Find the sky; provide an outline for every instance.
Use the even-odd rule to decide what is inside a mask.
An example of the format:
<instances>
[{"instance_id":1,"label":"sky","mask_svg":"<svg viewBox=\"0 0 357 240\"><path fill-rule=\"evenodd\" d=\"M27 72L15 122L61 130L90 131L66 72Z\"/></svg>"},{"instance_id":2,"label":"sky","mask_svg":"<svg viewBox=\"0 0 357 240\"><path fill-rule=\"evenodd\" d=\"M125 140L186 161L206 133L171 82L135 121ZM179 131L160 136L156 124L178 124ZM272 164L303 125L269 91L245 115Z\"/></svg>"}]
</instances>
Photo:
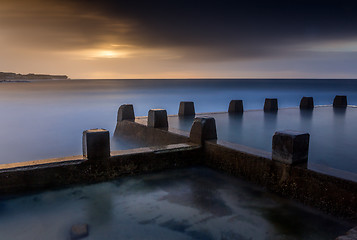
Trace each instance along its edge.
<instances>
[{"instance_id":1,"label":"sky","mask_svg":"<svg viewBox=\"0 0 357 240\"><path fill-rule=\"evenodd\" d=\"M0 0L0 71L22 73L66 74L71 78L258 78L357 78L357 3L350 1L225 1L168 0L164 1L132 0L128 1L116 0Z\"/></svg>"}]
</instances>

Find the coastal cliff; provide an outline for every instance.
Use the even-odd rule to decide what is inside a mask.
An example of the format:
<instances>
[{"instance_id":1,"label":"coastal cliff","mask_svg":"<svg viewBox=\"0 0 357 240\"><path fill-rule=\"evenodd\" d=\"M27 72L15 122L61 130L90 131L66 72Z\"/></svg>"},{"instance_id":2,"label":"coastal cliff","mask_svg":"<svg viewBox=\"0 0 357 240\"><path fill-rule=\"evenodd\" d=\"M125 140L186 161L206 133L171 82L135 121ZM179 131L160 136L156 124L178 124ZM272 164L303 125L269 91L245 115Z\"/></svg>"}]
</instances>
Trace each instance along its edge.
<instances>
[{"instance_id":1,"label":"coastal cliff","mask_svg":"<svg viewBox=\"0 0 357 240\"><path fill-rule=\"evenodd\" d=\"M37 74L32 73L26 74L20 74L9 72L0 72L0 82L3 81L23 81L42 80L67 80L69 79L68 76L64 75L57 75Z\"/></svg>"}]
</instances>

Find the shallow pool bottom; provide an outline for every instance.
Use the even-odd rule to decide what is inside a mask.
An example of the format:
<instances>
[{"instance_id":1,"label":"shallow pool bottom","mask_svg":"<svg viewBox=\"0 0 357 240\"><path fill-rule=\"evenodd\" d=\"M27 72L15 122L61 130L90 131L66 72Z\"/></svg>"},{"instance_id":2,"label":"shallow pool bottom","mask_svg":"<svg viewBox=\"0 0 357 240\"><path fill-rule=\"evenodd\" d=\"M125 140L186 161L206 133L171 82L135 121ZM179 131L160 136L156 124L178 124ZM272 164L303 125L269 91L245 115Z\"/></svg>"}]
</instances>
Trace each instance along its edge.
<instances>
[{"instance_id":1,"label":"shallow pool bottom","mask_svg":"<svg viewBox=\"0 0 357 240\"><path fill-rule=\"evenodd\" d=\"M230 176L205 168L189 168L124 178L114 181L34 194L12 199L0 200L0 239L67 239L69 235L69 230L72 225L78 223L89 223L89 239L332 239L354 226L350 223L343 222L291 201L267 192L263 189L254 185Z\"/></svg>"}]
</instances>

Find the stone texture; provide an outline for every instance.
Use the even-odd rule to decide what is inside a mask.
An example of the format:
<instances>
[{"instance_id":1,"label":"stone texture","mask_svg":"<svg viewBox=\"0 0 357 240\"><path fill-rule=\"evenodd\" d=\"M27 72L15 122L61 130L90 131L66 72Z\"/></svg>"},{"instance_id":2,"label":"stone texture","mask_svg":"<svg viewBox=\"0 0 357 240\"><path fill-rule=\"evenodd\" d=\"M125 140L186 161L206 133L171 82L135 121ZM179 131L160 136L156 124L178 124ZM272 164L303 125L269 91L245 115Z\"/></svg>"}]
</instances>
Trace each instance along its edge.
<instances>
[{"instance_id":1,"label":"stone texture","mask_svg":"<svg viewBox=\"0 0 357 240\"><path fill-rule=\"evenodd\" d=\"M109 158L110 156L110 142L109 131L104 129L90 129L92 130L87 130L83 132L83 156L89 159L89 160L102 159Z\"/></svg>"},{"instance_id":2,"label":"stone texture","mask_svg":"<svg viewBox=\"0 0 357 240\"><path fill-rule=\"evenodd\" d=\"M279 131L274 133L272 144L272 159L276 161L282 162L288 164L304 163L308 161L309 137L311 136L307 133L301 133L301 132L286 130L288 131Z\"/></svg>"},{"instance_id":3,"label":"stone texture","mask_svg":"<svg viewBox=\"0 0 357 240\"><path fill-rule=\"evenodd\" d=\"M148 113L148 120L147 125L148 127L159 128L168 128L168 123L167 114L166 110L162 109L150 109Z\"/></svg>"},{"instance_id":4,"label":"stone texture","mask_svg":"<svg viewBox=\"0 0 357 240\"><path fill-rule=\"evenodd\" d=\"M334 99L333 106L333 107L346 108L347 106L347 97L345 96L336 95Z\"/></svg>"},{"instance_id":5,"label":"stone texture","mask_svg":"<svg viewBox=\"0 0 357 240\"><path fill-rule=\"evenodd\" d=\"M117 119L118 122L125 120L134 120L135 118L134 109L132 104L123 104L125 105L121 105L118 110Z\"/></svg>"},{"instance_id":6,"label":"stone texture","mask_svg":"<svg viewBox=\"0 0 357 240\"><path fill-rule=\"evenodd\" d=\"M231 101L229 105L228 112L231 113L243 113L244 109L243 111L243 101L241 100L231 100Z\"/></svg>"},{"instance_id":7,"label":"stone texture","mask_svg":"<svg viewBox=\"0 0 357 240\"><path fill-rule=\"evenodd\" d=\"M191 116L195 115L195 113L194 102L190 101L181 101L180 104L179 109L178 116Z\"/></svg>"},{"instance_id":8,"label":"stone texture","mask_svg":"<svg viewBox=\"0 0 357 240\"><path fill-rule=\"evenodd\" d=\"M276 98L267 98L265 99L264 110L266 112L274 112L278 111L278 102Z\"/></svg>"},{"instance_id":9,"label":"stone texture","mask_svg":"<svg viewBox=\"0 0 357 240\"><path fill-rule=\"evenodd\" d=\"M79 239L83 238L88 236L89 232L88 229L88 224L76 224L71 227L70 234L72 240Z\"/></svg>"},{"instance_id":10,"label":"stone texture","mask_svg":"<svg viewBox=\"0 0 357 240\"><path fill-rule=\"evenodd\" d=\"M211 117L198 117L200 118L195 118L191 128L190 135L190 141L195 142L193 143L203 144L205 140L210 140L217 139L217 137L215 119Z\"/></svg>"},{"instance_id":11,"label":"stone texture","mask_svg":"<svg viewBox=\"0 0 357 240\"><path fill-rule=\"evenodd\" d=\"M300 109L312 109L314 108L314 104L313 97L303 97L300 102Z\"/></svg>"}]
</instances>

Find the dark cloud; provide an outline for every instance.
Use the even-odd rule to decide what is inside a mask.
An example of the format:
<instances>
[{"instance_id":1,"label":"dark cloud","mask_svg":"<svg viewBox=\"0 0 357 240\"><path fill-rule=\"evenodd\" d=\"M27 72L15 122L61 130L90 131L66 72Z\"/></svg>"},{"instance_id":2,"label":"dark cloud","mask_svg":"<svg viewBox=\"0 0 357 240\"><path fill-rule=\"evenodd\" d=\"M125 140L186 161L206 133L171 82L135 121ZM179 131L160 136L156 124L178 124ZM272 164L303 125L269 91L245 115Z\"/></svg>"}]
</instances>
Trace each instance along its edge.
<instances>
[{"instance_id":1,"label":"dark cloud","mask_svg":"<svg viewBox=\"0 0 357 240\"><path fill-rule=\"evenodd\" d=\"M138 1L98 0L67 0L55 1L28 0L14 6L13 1L6 4L17 7L0 16L3 26L8 26L8 31L12 33L13 39L21 44L37 45L42 48L70 49L87 48L109 43L133 45L140 48L169 48L174 49L184 58L194 60L223 60L257 58L294 54L300 46L338 40L347 40L357 38L357 7L353 1L325 1L321 2L307 1L192 1L180 0L151 1L145 0Z\"/></svg>"},{"instance_id":2,"label":"dark cloud","mask_svg":"<svg viewBox=\"0 0 357 240\"><path fill-rule=\"evenodd\" d=\"M133 36L136 41L143 45L156 46L216 46L225 45L239 47L239 43L246 46L254 45L259 48L258 43L269 45L275 42L289 44L301 41L315 41L321 39L355 37L357 34L355 30L357 26L357 7L353 1L325 1L321 2L307 1L246 1L242 3L238 1L173 1L95 1L70 1L78 7L86 11L94 11L103 16L108 16L113 19L129 19L137 23Z\"/></svg>"}]
</instances>

